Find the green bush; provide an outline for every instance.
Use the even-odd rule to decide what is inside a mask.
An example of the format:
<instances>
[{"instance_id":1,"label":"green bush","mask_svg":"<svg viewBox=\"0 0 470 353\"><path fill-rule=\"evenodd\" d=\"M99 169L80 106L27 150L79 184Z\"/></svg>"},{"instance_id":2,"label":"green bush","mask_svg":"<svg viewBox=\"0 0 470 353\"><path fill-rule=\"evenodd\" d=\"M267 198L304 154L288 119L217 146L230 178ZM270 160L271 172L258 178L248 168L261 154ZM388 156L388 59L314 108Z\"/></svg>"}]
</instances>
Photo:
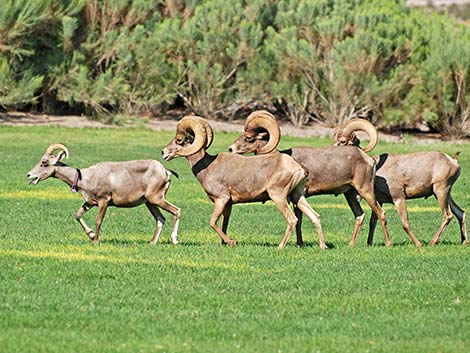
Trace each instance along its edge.
<instances>
[{"instance_id":1,"label":"green bush","mask_svg":"<svg viewBox=\"0 0 470 353\"><path fill-rule=\"evenodd\" d=\"M0 15L0 106L6 109L19 109L37 105L48 100L50 93L50 77L49 72L62 61L66 53L60 47L60 42L69 43L70 50L70 38L66 35L79 25L73 19L83 8L85 0L77 0L56 1L52 0L9 0L3 3ZM65 24L68 31L65 36L61 35L62 24ZM55 100L54 96L49 100Z\"/></svg>"},{"instance_id":2,"label":"green bush","mask_svg":"<svg viewBox=\"0 0 470 353\"><path fill-rule=\"evenodd\" d=\"M454 136L462 136L469 118L470 82L469 27L439 13L431 15L423 10L406 7L405 1L369 0L344 1L340 0L233 1L135 0L8 0L0 12L0 106L4 109L40 109L51 113L68 106L93 115L161 113L175 104L200 115L228 119L254 107L275 107L279 116L285 116L298 126L314 119L332 126L356 116L366 117L379 126L412 125L425 121L432 129Z\"/></svg>"},{"instance_id":3,"label":"green bush","mask_svg":"<svg viewBox=\"0 0 470 353\"><path fill-rule=\"evenodd\" d=\"M420 75L420 84L413 86L416 93L416 101L414 105L419 110L423 117L432 127L449 135L460 137L463 133L463 129L470 116L470 48L468 44L470 40L470 31L464 27L460 27L451 21L445 21L439 16L434 16L432 26L428 27L427 37L429 38L428 53L424 59L417 64Z\"/></svg>"}]
</instances>

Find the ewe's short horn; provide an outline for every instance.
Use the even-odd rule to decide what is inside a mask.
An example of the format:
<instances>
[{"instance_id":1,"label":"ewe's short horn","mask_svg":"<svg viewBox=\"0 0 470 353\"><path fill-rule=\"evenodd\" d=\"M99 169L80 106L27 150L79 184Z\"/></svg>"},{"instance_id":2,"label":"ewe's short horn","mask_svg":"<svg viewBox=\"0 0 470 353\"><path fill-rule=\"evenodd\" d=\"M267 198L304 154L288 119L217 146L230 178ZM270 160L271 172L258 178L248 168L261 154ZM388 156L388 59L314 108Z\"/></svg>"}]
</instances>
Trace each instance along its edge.
<instances>
[{"instance_id":1,"label":"ewe's short horn","mask_svg":"<svg viewBox=\"0 0 470 353\"><path fill-rule=\"evenodd\" d=\"M378 140L378 134L376 129L374 125L365 119L355 118L347 122L342 131L342 134L350 138L351 134L358 130L363 131L367 133L369 138L369 144L364 148L362 148L364 152L369 152L373 150L377 144Z\"/></svg>"},{"instance_id":2,"label":"ewe's short horn","mask_svg":"<svg viewBox=\"0 0 470 353\"><path fill-rule=\"evenodd\" d=\"M261 128L266 130L269 134L269 139L267 144L260 149L259 148L258 154L265 154L269 153L274 150L277 146L279 142L281 133L280 130L279 125L275 117L269 112L264 110L260 110L251 113L248 117L245 124L245 132L255 132Z\"/></svg>"},{"instance_id":3,"label":"ewe's short horn","mask_svg":"<svg viewBox=\"0 0 470 353\"><path fill-rule=\"evenodd\" d=\"M177 126L177 137L178 135L182 138L186 138L187 133L192 133L194 140L192 144L180 150L177 154L181 156L189 156L197 152L203 148L207 145L208 136L207 129L203 121L204 119L200 117L192 116L186 116L180 120Z\"/></svg>"},{"instance_id":4,"label":"ewe's short horn","mask_svg":"<svg viewBox=\"0 0 470 353\"><path fill-rule=\"evenodd\" d=\"M69 156L69 152L67 148L64 144L56 143L58 144L51 144L47 149L45 153L45 154L50 155L54 152L54 151L59 150L63 151L65 154L65 158L69 159L68 158Z\"/></svg>"}]
</instances>

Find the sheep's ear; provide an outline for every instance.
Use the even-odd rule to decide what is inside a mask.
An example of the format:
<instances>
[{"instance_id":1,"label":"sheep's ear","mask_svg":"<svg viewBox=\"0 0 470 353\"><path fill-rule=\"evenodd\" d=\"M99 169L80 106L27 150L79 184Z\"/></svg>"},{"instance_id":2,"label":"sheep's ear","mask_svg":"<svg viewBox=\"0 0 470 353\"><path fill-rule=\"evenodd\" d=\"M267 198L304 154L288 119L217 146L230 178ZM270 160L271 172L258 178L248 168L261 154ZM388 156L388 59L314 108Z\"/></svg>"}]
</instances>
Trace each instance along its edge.
<instances>
[{"instance_id":1,"label":"sheep's ear","mask_svg":"<svg viewBox=\"0 0 470 353\"><path fill-rule=\"evenodd\" d=\"M57 162L62 160L65 156L67 159L67 155L65 151L62 151L56 155L57 160L56 160Z\"/></svg>"},{"instance_id":2,"label":"sheep's ear","mask_svg":"<svg viewBox=\"0 0 470 353\"><path fill-rule=\"evenodd\" d=\"M270 137L269 136L268 132L261 132L257 134L256 137L257 140L266 140Z\"/></svg>"}]
</instances>

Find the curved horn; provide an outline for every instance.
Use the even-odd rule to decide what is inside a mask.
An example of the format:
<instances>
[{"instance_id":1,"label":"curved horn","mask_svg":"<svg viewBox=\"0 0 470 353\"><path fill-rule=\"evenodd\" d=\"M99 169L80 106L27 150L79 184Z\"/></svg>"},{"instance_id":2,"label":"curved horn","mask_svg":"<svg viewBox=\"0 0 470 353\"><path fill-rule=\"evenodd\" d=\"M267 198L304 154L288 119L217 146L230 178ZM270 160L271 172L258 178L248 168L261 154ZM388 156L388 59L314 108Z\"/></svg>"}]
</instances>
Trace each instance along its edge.
<instances>
[{"instance_id":1,"label":"curved horn","mask_svg":"<svg viewBox=\"0 0 470 353\"><path fill-rule=\"evenodd\" d=\"M200 117L192 116L183 117L178 123L176 135L185 138L187 133L191 131L194 136L194 140L192 144L182 149L176 153L181 156L189 156L201 150L207 143L207 137L208 133L206 131L207 129L203 121L204 119Z\"/></svg>"},{"instance_id":2,"label":"curved horn","mask_svg":"<svg viewBox=\"0 0 470 353\"><path fill-rule=\"evenodd\" d=\"M207 135L207 140L205 145L205 149L209 148L212 143L214 134L213 131L212 127L210 125L207 120L201 117L195 116L198 120L202 122L205 127L205 128Z\"/></svg>"},{"instance_id":3,"label":"curved horn","mask_svg":"<svg viewBox=\"0 0 470 353\"><path fill-rule=\"evenodd\" d=\"M377 144L378 140L378 134L376 129L374 125L367 120L359 118L354 118L347 122L343 129L342 128L341 134L348 137L356 131L363 131L367 133L369 138L369 144L364 148L362 148L364 152L369 152L373 150Z\"/></svg>"},{"instance_id":4,"label":"curved horn","mask_svg":"<svg viewBox=\"0 0 470 353\"><path fill-rule=\"evenodd\" d=\"M269 153L274 150L277 146L279 142L281 136L279 125L275 117L270 112L263 110L259 110L251 113L248 117L245 123L245 132L254 132L260 129L265 129L269 135L269 139L267 144L258 150L257 154L265 154Z\"/></svg>"},{"instance_id":5,"label":"curved horn","mask_svg":"<svg viewBox=\"0 0 470 353\"><path fill-rule=\"evenodd\" d=\"M64 144L58 143L54 144L51 144L47 149L45 153L46 154L51 155L54 151L59 150L60 150L64 151L65 155L65 159L66 157L68 160L69 154L69 152L67 148Z\"/></svg>"}]
</instances>

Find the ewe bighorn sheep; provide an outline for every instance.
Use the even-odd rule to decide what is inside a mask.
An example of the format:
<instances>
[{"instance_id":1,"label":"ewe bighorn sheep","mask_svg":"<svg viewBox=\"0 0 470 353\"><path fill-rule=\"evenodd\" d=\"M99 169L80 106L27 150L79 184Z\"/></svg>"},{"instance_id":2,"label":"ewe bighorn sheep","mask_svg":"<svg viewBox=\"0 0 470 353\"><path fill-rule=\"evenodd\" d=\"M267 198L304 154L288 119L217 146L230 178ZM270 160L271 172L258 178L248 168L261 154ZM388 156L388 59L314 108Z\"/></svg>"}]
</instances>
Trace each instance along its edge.
<instances>
[{"instance_id":1,"label":"ewe bighorn sheep","mask_svg":"<svg viewBox=\"0 0 470 353\"><path fill-rule=\"evenodd\" d=\"M285 246L293 229L297 222L297 218L289 207L289 199L301 210L306 214L315 226L318 234L320 248L327 248L323 236L319 216L309 205L304 196L305 172L303 168L289 156L280 154L275 154L264 156L245 157L228 153L221 153L213 156L205 152L212 142L213 130L205 119L194 116L188 116L181 119L177 125L175 138L162 150L163 158L167 161L180 156L186 157L194 174L209 197L214 203L214 208L210 221L211 226L221 238L223 243L231 245L237 245L235 241L226 235L232 204L254 202L264 202L271 199L286 220L287 226L283 237L279 245L280 249ZM222 214L223 218L222 229L216 224Z\"/></svg>"},{"instance_id":2,"label":"ewe bighorn sheep","mask_svg":"<svg viewBox=\"0 0 470 353\"><path fill-rule=\"evenodd\" d=\"M71 186L71 191L80 193L86 203L77 211L75 216L89 238L95 242L99 243L99 231L108 206L125 207L136 207L144 202L157 222L156 228L151 243L156 244L163 227L165 219L158 207L167 211L173 215L173 227L171 238L173 244L178 244L178 227L180 216L180 209L164 199L170 184L171 171L165 169L162 164L154 160L140 160L121 162L103 162L84 169L79 169L68 166L61 162L64 157L68 158L69 152L66 146L62 144L52 144L47 149L40 161L27 174L31 184L35 185L50 177L58 178ZM98 206L98 213L95 232L82 220L82 215L94 206ZM58 149L58 153L54 154Z\"/></svg>"},{"instance_id":3,"label":"ewe bighorn sheep","mask_svg":"<svg viewBox=\"0 0 470 353\"><path fill-rule=\"evenodd\" d=\"M437 199L443 214L442 224L431 240L430 245L438 243L441 236L454 214L460 223L461 239L462 244L467 244L467 237L465 221L465 211L458 206L452 198L451 193L452 186L459 176L460 172L460 167L457 162L458 153L452 158L446 154L436 151L430 152L420 152L401 155L389 154L383 154L373 157L377 162L377 168L375 180L375 194L379 203L394 203L404 229L417 247L422 245L410 229L405 199L424 198L434 195ZM336 146L348 145L359 146L360 141L355 136L355 127L348 123L337 128L334 138ZM373 215L370 221L368 244L372 244L377 218Z\"/></svg>"},{"instance_id":4,"label":"ewe bighorn sheep","mask_svg":"<svg viewBox=\"0 0 470 353\"><path fill-rule=\"evenodd\" d=\"M365 216L357 198L356 192L365 199L373 211L379 218L384 232L385 242L387 246L391 245L386 223L385 212L375 199L374 188L375 161L359 149L351 146L345 146L341 148L335 147L316 148L306 147L296 147L281 151L281 153L290 155L308 172L308 178L305 187L305 196L324 194L344 194L349 205L355 216L355 225L350 242L352 247L355 243ZM244 134L237 139L229 148L229 152L241 154L253 152L258 155L273 153L279 141L280 135L279 126L275 117L267 111L255 111L249 115L245 123ZM367 150L373 150L377 141L377 133L373 125L359 124L358 128L367 132L371 140ZM295 209L299 220L296 227L298 245L302 244L301 225L301 214Z\"/></svg>"}]
</instances>

